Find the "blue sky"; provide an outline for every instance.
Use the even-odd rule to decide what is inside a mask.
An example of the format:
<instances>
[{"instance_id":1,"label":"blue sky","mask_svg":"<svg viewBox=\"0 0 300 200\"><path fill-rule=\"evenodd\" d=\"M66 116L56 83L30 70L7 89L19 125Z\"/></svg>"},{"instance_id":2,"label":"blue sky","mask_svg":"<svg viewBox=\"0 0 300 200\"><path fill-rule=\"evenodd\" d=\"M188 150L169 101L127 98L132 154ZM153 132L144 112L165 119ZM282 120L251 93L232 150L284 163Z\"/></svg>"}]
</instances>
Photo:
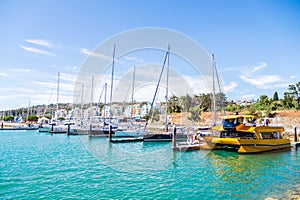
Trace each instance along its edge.
<instances>
[{"instance_id":1,"label":"blue sky","mask_svg":"<svg viewBox=\"0 0 300 200\"><path fill-rule=\"evenodd\" d=\"M262 93L271 97L276 90L281 98L290 83L300 82L300 55L300 1L278 0L249 0L241 1L235 0L221 1L208 0L190 1L148 1L144 0L110 1L27 1L1 0L0 5L0 28L1 32L0 43L0 110L23 107L28 105L29 100L33 105L55 103L55 85L58 71L61 73L61 81L60 102L72 102L73 87L76 76L88 53L105 40L111 36L130 29L146 27L160 27L178 31L192 38L201 45L209 54L214 53L216 57L217 66L224 85L226 96L230 99L257 99Z\"/></svg>"}]
</instances>

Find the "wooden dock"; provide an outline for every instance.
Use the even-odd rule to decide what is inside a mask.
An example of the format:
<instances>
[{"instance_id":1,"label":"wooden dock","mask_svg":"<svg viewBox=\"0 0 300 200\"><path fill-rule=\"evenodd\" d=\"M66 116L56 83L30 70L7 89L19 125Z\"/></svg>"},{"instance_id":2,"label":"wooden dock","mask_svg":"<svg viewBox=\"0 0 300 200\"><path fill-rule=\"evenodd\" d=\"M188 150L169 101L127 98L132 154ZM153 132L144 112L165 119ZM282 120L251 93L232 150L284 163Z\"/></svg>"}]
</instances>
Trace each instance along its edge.
<instances>
[{"instance_id":1,"label":"wooden dock","mask_svg":"<svg viewBox=\"0 0 300 200\"><path fill-rule=\"evenodd\" d=\"M38 128L36 127L12 127L8 128L0 128L0 130L38 130Z\"/></svg>"},{"instance_id":2,"label":"wooden dock","mask_svg":"<svg viewBox=\"0 0 300 200\"><path fill-rule=\"evenodd\" d=\"M300 147L300 142L291 142L291 147L296 148Z\"/></svg>"},{"instance_id":3,"label":"wooden dock","mask_svg":"<svg viewBox=\"0 0 300 200\"><path fill-rule=\"evenodd\" d=\"M204 149L205 144L199 143L195 144L183 143L180 143L176 144L176 146L173 146L172 149L174 151L191 151L205 149L205 147Z\"/></svg>"},{"instance_id":4,"label":"wooden dock","mask_svg":"<svg viewBox=\"0 0 300 200\"><path fill-rule=\"evenodd\" d=\"M172 147L172 150L175 151L187 151L200 150L201 148L202 147L198 144L187 144L185 145L179 145L175 147Z\"/></svg>"}]
</instances>

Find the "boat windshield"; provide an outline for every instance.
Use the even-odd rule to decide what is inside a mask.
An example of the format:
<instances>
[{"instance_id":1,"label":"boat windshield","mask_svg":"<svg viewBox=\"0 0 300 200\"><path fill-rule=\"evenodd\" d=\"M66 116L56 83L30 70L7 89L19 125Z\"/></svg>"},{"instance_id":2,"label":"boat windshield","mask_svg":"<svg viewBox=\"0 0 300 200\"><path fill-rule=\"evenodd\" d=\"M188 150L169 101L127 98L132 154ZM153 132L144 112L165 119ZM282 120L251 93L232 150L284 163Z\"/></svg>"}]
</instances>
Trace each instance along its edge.
<instances>
[{"instance_id":1,"label":"boat windshield","mask_svg":"<svg viewBox=\"0 0 300 200\"><path fill-rule=\"evenodd\" d=\"M262 139L280 139L280 137L281 137L279 132L260 132L260 135Z\"/></svg>"},{"instance_id":2,"label":"boat windshield","mask_svg":"<svg viewBox=\"0 0 300 200\"><path fill-rule=\"evenodd\" d=\"M230 128L234 128L239 125L242 124L246 125L247 126L255 126L255 121L256 121L254 117L252 116L230 116L232 117L228 117L222 120L224 121L222 123L224 128L226 129Z\"/></svg>"},{"instance_id":3,"label":"boat windshield","mask_svg":"<svg viewBox=\"0 0 300 200\"><path fill-rule=\"evenodd\" d=\"M248 139L256 139L256 135L252 132L244 132L238 131L224 130L226 131L222 131L220 135L221 138L233 138Z\"/></svg>"}]
</instances>

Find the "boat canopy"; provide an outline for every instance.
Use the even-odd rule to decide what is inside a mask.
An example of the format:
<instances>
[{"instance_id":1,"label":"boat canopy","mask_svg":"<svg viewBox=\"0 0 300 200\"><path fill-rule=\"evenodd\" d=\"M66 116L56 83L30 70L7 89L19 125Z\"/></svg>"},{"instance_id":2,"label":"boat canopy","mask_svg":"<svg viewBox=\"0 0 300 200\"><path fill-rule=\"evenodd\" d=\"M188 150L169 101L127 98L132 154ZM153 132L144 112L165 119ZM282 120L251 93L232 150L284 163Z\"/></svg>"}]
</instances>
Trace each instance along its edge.
<instances>
[{"instance_id":1,"label":"boat canopy","mask_svg":"<svg viewBox=\"0 0 300 200\"><path fill-rule=\"evenodd\" d=\"M237 126L236 129L237 131L246 132L254 132L257 127L253 126L246 126L243 124L241 124Z\"/></svg>"}]
</instances>

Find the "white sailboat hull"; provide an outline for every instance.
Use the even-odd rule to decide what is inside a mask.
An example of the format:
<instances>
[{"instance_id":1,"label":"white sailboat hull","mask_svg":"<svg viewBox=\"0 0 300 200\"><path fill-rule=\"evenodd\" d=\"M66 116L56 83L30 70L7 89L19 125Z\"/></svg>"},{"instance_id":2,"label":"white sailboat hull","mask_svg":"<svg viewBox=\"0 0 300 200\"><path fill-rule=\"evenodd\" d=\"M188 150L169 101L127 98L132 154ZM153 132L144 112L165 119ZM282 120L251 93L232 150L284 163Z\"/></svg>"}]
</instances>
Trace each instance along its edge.
<instances>
[{"instance_id":1,"label":"white sailboat hull","mask_svg":"<svg viewBox=\"0 0 300 200\"><path fill-rule=\"evenodd\" d=\"M139 137L143 135L143 132L142 131L130 130L126 130L124 131L116 131L114 136L117 137Z\"/></svg>"}]
</instances>

